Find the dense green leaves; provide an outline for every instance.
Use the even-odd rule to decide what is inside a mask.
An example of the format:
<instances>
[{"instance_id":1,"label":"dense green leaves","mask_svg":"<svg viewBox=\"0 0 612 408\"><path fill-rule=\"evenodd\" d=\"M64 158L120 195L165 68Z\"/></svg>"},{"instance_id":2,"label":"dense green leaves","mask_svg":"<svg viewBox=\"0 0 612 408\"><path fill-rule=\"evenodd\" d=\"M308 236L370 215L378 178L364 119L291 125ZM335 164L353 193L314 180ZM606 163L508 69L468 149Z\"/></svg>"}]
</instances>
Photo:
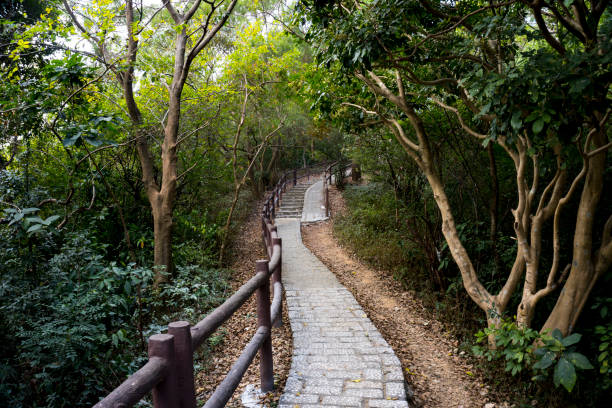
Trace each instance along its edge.
<instances>
[{"instance_id":1,"label":"dense green leaves","mask_svg":"<svg viewBox=\"0 0 612 408\"><path fill-rule=\"evenodd\" d=\"M576 345L582 337L578 332L564 338L559 330L555 330L549 335L541 334L531 329L521 329L513 321L504 321L499 328L489 328L476 334L477 342L484 344L491 335L495 340L496 348L487 350L481 346L476 346L472 349L477 356L486 356L490 361L500 359L504 360L505 370L510 372L513 376L526 369L531 369L534 373L533 379L541 381L547 378L552 368L553 374L553 383L556 387L563 386L568 392L572 392L577 380L577 370L589 370L594 368L589 361L583 354L576 352L572 346Z\"/></svg>"}]
</instances>

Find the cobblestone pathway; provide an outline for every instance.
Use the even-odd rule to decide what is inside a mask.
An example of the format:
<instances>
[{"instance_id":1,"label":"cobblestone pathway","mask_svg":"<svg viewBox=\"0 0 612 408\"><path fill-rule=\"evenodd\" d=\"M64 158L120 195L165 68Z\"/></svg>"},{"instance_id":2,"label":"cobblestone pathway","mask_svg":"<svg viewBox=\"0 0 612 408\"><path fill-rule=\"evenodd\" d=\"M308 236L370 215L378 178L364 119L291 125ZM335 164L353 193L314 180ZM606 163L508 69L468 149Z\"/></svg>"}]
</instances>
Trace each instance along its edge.
<instances>
[{"instance_id":1,"label":"cobblestone pathway","mask_svg":"<svg viewBox=\"0 0 612 408\"><path fill-rule=\"evenodd\" d=\"M276 219L279 234L283 240L282 262L283 278L291 327L293 332L294 352L291 369L279 406L283 408L332 406L369 407L408 407L400 361L347 289L341 285L325 265L302 244L300 230L300 220L296 218Z\"/></svg>"}]
</instances>

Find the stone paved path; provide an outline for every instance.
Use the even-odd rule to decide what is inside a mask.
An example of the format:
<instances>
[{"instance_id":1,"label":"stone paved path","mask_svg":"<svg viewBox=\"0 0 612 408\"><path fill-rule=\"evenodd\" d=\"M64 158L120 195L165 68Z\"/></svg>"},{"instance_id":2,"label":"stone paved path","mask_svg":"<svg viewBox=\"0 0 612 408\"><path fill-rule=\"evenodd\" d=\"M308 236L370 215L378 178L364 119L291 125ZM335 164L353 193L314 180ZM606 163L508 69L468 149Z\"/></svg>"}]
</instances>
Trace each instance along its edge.
<instances>
[{"instance_id":1,"label":"stone paved path","mask_svg":"<svg viewBox=\"0 0 612 408\"><path fill-rule=\"evenodd\" d=\"M283 240L282 265L289 317L293 333L294 347L292 365L279 406L283 408L330 407L335 406L366 407L408 407L403 377L399 360L348 290L338 282L334 275L301 243L300 220L296 218L276 219L279 234Z\"/></svg>"},{"instance_id":2,"label":"stone paved path","mask_svg":"<svg viewBox=\"0 0 612 408\"><path fill-rule=\"evenodd\" d=\"M323 180L319 180L311 185L305 193L301 220L303 222L312 222L321 221L327 219L324 202L324 185Z\"/></svg>"}]
</instances>

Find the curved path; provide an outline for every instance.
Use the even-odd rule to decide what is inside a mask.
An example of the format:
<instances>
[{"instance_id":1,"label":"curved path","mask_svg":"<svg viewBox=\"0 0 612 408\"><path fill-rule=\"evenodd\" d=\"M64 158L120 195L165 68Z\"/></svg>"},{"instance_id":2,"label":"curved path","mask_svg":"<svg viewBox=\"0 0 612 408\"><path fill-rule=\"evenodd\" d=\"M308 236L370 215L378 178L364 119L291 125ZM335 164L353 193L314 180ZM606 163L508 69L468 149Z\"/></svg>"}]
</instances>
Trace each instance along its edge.
<instances>
[{"instance_id":1,"label":"curved path","mask_svg":"<svg viewBox=\"0 0 612 408\"><path fill-rule=\"evenodd\" d=\"M277 218L275 224L283 241L282 250L283 283L285 288L289 317L293 334L293 356L291 369L278 407L284 408L334 406L369 407L408 407L401 365L395 354L348 290L340 284L332 272L302 244L299 218ZM306 200L321 200L316 194L306 194Z\"/></svg>"}]
</instances>

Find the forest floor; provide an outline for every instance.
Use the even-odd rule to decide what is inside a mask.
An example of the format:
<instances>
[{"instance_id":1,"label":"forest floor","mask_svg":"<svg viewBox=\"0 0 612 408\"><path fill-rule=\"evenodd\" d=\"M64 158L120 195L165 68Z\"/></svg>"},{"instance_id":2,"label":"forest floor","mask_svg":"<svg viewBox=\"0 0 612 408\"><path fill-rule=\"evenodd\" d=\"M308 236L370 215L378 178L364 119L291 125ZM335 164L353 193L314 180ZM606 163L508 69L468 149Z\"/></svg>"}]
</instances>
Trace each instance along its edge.
<instances>
[{"instance_id":1,"label":"forest floor","mask_svg":"<svg viewBox=\"0 0 612 408\"><path fill-rule=\"evenodd\" d=\"M302 225L302 238L304 243L338 278L352 293L399 358L407 381L413 392L411 407L435 408L494 408L507 407L507 403L498 403L483 378L476 372L468 357L458 350L458 342L443 325L432 317L414 294L402 288L401 284L384 271L375 270L357 260L355 255L339 245L333 235L333 217L331 221ZM342 213L346 208L342 195L335 188L330 188L330 203L334 215Z\"/></svg>"},{"instance_id":2,"label":"forest floor","mask_svg":"<svg viewBox=\"0 0 612 408\"><path fill-rule=\"evenodd\" d=\"M208 400L216 388L225 377L257 329L257 320L255 294L208 340L215 345L205 362L203 368L196 377L196 392L198 401L204 401ZM247 219L236 234L233 245L228 250L232 260L229 266L234 272L231 278L233 293L254 275L255 261L259 259L267 259L262 241L260 211L262 203L255 203ZM267 396L264 401L266 406L275 406L279 399L285 384L291 364L292 350L292 336L288 319L286 304L283 300L283 325L279 328L272 328L272 339L275 381L275 391ZM241 407L241 394L247 385L254 384L259 390L259 356L257 355L244 376L237 390L226 406L231 407Z\"/></svg>"}]
</instances>

